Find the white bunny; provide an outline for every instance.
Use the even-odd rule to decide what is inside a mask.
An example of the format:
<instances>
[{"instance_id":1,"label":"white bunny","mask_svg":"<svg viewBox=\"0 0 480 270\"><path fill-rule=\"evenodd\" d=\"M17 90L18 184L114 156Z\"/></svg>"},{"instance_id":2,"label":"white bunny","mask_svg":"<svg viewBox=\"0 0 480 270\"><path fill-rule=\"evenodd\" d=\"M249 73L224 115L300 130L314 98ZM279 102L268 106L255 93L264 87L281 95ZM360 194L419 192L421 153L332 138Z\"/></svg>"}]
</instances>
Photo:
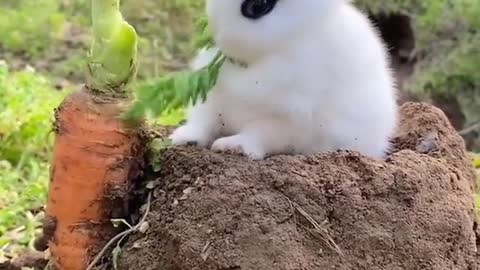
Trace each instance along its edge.
<instances>
[{"instance_id":1,"label":"white bunny","mask_svg":"<svg viewBox=\"0 0 480 270\"><path fill-rule=\"evenodd\" d=\"M216 45L223 53L235 61L227 61L221 68L216 86L210 92L206 101L191 108L186 124L176 129L170 138L175 145L193 143L219 151L238 151L255 160L263 159L267 156L278 154L309 154L342 149L356 151L372 157L381 158L388 152L390 138L396 126L397 112L394 82L387 58L387 52L377 32L368 19L347 0L207 0L207 14ZM207 64L215 53L215 49L203 52L193 64L197 68Z\"/></svg>"}]
</instances>

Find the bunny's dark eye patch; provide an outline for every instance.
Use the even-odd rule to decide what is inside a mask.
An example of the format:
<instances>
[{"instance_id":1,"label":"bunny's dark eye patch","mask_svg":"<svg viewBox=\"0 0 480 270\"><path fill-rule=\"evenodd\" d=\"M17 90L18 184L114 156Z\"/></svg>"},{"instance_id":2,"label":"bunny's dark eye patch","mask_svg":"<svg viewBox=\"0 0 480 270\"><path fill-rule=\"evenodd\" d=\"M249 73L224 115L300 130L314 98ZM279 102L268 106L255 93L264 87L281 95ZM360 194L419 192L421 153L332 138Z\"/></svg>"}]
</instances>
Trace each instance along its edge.
<instances>
[{"instance_id":1,"label":"bunny's dark eye patch","mask_svg":"<svg viewBox=\"0 0 480 270\"><path fill-rule=\"evenodd\" d=\"M268 14L273 10L278 1L279 0L244 0L241 7L241 11L243 16L249 19L255 19L253 20L259 19Z\"/></svg>"}]
</instances>

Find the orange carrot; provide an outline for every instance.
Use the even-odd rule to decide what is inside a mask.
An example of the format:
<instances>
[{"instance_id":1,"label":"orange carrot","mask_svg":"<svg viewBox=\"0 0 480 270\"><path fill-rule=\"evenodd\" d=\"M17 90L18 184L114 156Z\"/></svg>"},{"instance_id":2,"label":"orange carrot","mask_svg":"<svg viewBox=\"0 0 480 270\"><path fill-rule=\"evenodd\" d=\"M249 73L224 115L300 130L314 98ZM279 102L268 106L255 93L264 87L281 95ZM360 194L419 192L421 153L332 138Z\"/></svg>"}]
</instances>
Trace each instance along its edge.
<instances>
[{"instance_id":1,"label":"orange carrot","mask_svg":"<svg viewBox=\"0 0 480 270\"><path fill-rule=\"evenodd\" d=\"M79 270L85 270L87 265L101 248L114 234L110 218L124 218L127 210L128 194L132 179L138 174L143 156L141 135L138 129L126 129L118 118L122 105L116 101L111 101L107 103L98 103L87 87L69 96L57 111L56 116L56 136L52 168L52 174L47 205L47 216L56 221L55 231L49 246L58 269Z\"/></svg>"},{"instance_id":2,"label":"orange carrot","mask_svg":"<svg viewBox=\"0 0 480 270\"><path fill-rule=\"evenodd\" d=\"M85 270L91 261L116 232L111 222L111 218L124 218L128 213L128 196L133 180L141 173L145 146L142 140L142 124L134 126L126 126L120 117L131 101L128 91L128 82L134 77L136 68L135 62L137 43L135 30L123 20L118 9L118 0L92 0L93 29L94 37L89 63L89 81L86 86L68 96L56 111L55 136L54 151L46 212L47 218L54 227L44 229L52 234L48 242L52 258L50 262L54 269L65 270Z\"/></svg>"}]
</instances>

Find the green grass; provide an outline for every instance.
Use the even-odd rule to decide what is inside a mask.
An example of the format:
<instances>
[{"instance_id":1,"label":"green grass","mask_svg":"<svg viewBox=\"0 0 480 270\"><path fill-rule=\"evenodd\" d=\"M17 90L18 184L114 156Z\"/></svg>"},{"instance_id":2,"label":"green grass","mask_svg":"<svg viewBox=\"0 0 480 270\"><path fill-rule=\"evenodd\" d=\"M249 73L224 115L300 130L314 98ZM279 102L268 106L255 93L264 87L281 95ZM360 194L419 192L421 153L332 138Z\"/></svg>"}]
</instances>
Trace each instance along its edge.
<instances>
[{"instance_id":1,"label":"green grass","mask_svg":"<svg viewBox=\"0 0 480 270\"><path fill-rule=\"evenodd\" d=\"M375 12L395 11L413 15L413 21L416 38L416 48L419 53L424 55L415 71L415 77L408 86L408 90L419 99L440 100L446 100L452 103L458 103L465 118L464 129L480 121L480 70L478 66L480 59L480 8L480 2L476 0L426 0L422 1L404 0L389 0L387 5L385 1L367 0L356 0L363 8Z\"/></svg>"},{"instance_id":2,"label":"green grass","mask_svg":"<svg viewBox=\"0 0 480 270\"><path fill-rule=\"evenodd\" d=\"M2 38L0 44L0 55L8 60L12 65L22 67L23 64L29 64L47 71L48 76L54 78L65 78L78 82L84 80L85 51L90 44L89 31L90 22L89 13L89 1L79 0L66 1L48 0L15 0L0 1L0 31ZM194 27L194 19L203 9L203 2L196 0L157 1L149 0L123 0L122 5L122 10L127 20L135 26L141 38L139 45L139 59L140 65L139 78L147 78L159 75L166 71L182 70L195 51L190 37Z\"/></svg>"},{"instance_id":3,"label":"green grass","mask_svg":"<svg viewBox=\"0 0 480 270\"><path fill-rule=\"evenodd\" d=\"M44 204L49 176L49 167L48 162L51 151L51 136L53 110L61 101L66 91L61 92L55 89L49 80L33 71L10 72L4 62L0 67L0 89L2 89L2 95L0 99L0 157L0 259L8 253L14 253L19 244L25 246L31 245L33 235L37 232L38 222L36 215Z\"/></svg>"},{"instance_id":4,"label":"green grass","mask_svg":"<svg viewBox=\"0 0 480 270\"><path fill-rule=\"evenodd\" d=\"M41 5L36 1L17 1L19 2L8 1L4 3L0 13L0 30L2 33L2 48L6 51L20 53L25 53L32 56L43 56L50 51L54 49L54 42L52 45L52 40L57 41L61 38L66 27L65 20L66 22L65 14L59 11L59 1L53 0L43 0ZM27 36L25 33L29 33Z\"/></svg>"}]
</instances>

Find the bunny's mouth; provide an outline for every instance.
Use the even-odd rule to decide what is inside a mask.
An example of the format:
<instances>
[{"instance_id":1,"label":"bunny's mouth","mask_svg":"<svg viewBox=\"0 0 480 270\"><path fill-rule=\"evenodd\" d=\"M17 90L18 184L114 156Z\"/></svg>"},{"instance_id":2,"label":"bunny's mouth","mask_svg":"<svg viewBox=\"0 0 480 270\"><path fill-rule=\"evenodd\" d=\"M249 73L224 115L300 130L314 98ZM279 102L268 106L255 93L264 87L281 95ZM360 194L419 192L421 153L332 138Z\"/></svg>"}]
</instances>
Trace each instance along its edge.
<instances>
[{"instance_id":1,"label":"bunny's mouth","mask_svg":"<svg viewBox=\"0 0 480 270\"><path fill-rule=\"evenodd\" d=\"M275 7L278 1L279 0L244 0L241 7L241 11L243 16L249 19L257 20L265 16L271 12Z\"/></svg>"}]
</instances>

